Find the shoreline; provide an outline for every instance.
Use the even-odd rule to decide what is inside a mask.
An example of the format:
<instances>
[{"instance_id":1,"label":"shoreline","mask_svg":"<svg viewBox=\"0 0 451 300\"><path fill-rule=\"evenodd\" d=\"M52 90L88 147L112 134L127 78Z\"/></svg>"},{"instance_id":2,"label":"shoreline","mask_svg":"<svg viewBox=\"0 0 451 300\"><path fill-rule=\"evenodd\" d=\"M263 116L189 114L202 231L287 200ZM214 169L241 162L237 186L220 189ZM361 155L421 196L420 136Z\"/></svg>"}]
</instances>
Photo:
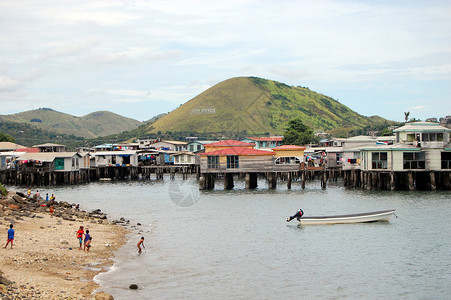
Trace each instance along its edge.
<instances>
[{"instance_id":1,"label":"shoreline","mask_svg":"<svg viewBox=\"0 0 451 300\"><path fill-rule=\"evenodd\" d=\"M1 238L0 259L0 295L13 298L24 297L31 299L87 299L94 298L94 293L103 295L111 299L110 295L101 292L101 286L94 281L94 277L99 274L108 271L114 263L114 258L118 249L127 242L127 234L131 232L117 221L108 221L106 215L97 209L90 213L76 209L66 202L54 202L55 209L54 216L51 216L48 208L43 200L23 198L21 193L10 192L8 196L0 199L0 234ZM92 238L92 246L89 252L80 251L76 232L80 226L90 230ZM7 249L3 248L6 243L6 233L10 224L14 224L15 235L13 250L9 244Z\"/></svg>"}]
</instances>

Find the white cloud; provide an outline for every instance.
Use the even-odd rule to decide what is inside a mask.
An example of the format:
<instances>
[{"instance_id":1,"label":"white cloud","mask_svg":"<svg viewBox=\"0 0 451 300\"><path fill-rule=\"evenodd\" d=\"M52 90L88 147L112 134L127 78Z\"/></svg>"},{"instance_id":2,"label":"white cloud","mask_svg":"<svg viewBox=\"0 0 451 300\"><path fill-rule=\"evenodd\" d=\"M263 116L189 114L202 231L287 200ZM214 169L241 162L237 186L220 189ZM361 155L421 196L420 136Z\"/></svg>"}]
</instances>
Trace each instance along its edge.
<instances>
[{"instance_id":1,"label":"white cloud","mask_svg":"<svg viewBox=\"0 0 451 300\"><path fill-rule=\"evenodd\" d=\"M73 114L85 114L97 109L120 111L127 116L147 119L160 112L166 112L185 102L212 85L228 78L240 76L258 76L281 81L287 84L309 86L332 96L339 96L340 100L354 109L389 115L406 103L401 103L415 88L416 105L432 93L436 102L450 94L451 22L449 15L451 3L444 1L346 1L240 0L220 1L144 0L130 1L122 0L75 1L30 0L30 1L0 1L0 17L2 24L0 31L0 92L8 94L8 100L39 106L43 101L48 106L58 108L64 99L78 100L87 97L87 105L79 105L84 111ZM393 108L379 112L381 105L375 105L376 100L389 101ZM4 113L6 100L4 96L0 101L0 114ZM435 105L431 105L430 112L441 112ZM379 94L382 86L386 92L382 98ZM360 99L373 99L363 105ZM67 104L66 111L73 108Z\"/></svg>"},{"instance_id":2,"label":"white cloud","mask_svg":"<svg viewBox=\"0 0 451 300\"><path fill-rule=\"evenodd\" d=\"M21 85L19 81L6 77L4 77L0 76L0 91L13 90L19 88Z\"/></svg>"},{"instance_id":3,"label":"white cloud","mask_svg":"<svg viewBox=\"0 0 451 300\"><path fill-rule=\"evenodd\" d=\"M430 106L424 105L419 105L417 106L409 107L410 110L414 111L418 111L429 110L430 108Z\"/></svg>"}]
</instances>

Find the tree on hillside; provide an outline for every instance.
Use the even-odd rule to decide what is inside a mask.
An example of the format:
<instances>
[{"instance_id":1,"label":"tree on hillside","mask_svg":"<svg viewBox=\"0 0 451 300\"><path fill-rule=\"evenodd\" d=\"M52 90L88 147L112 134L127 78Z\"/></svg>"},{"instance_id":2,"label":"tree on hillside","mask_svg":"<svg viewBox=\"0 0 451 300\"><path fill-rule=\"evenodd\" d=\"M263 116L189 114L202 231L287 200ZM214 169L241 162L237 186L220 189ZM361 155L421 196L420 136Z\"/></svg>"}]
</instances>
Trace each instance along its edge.
<instances>
[{"instance_id":1,"label":"tree on hillside","mask_svg":"<svg viewBox=\"0 0 451 300\"><path fill-rule=\"evenodd\" d=\"M299 145L303 145L311 143L315 143L318 142L318 138L314 136L312 129L304 124L301 119L297 118L290 121L289 122L287 127L284 132L284 137L283 142L284 144Z\"/></svg>"},{"instance_id":2,"label":"tree on hillside","mask_svg":"<svg viewBox=\"0 0 451 300\"><path fill-rule=\"evenodd\" d=\"M0 132L0 142L14 142L14 138L11 136L7 134L2 134L4 133Z\"/></svg>"}]
</instances>

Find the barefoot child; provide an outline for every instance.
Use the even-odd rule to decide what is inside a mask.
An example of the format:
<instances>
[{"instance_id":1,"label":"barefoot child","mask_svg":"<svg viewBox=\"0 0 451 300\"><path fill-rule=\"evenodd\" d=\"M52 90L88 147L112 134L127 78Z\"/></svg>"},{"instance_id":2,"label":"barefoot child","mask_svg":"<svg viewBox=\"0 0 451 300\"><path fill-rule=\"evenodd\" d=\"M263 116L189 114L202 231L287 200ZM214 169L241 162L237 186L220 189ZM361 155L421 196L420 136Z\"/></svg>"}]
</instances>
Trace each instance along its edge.
<instances>
[{"instance_id":1,"label":"barefoot child","mask_svg":"<svg viewBox=\"0 0 451 300\"><path fill-rule=\"evenodd\" d=\"M137 246L139 250L138 249L138 253L141 253L142 251L141 245L144 249L145 247L143 243L144 241L144 237L142 237L138 243Z\"/></svg>"},{"instance_id":2,"label":"barefoot child","mask_svg":"<svg viewBox=\"0 0 451 300\"><path fill-rule=\"evenodd\" d=\"M90 238L85 242L86 252L89 252L91 245L92 237L88 237Z\"/></svg>"},{"instance_id":3,"label":"barefoot child","mask_svg":"<svg viewBox=\"0 0 451 300\"><path fill-rule=\"evenodd\" d=\"M79 230L77 232L77 237L79 241L79 250L82 250L83 239L84 231L84 227L82 226L80 226Z\"/></svg>"},{"instance_id":4,"label":"barefoot child","mask_svg":"<svg viewBox=\"0 0 451 300\"><path fill-rule=\"evenodd\" d=\"M89 251L89 248L87 247L90 243L90 239L91 239L88 228L86 231L84 242L84 251Z\"/></svg>"},{"instance_id":5,"label":"barefoot child","mask_svg":"<svg viewBox=\"0 0 451 300\"><path fill-rule=\"evenodd\" d=\"M15 233L13 228L13 224L10 224L10 228L7 233L8 234L7 241L7 242L4 248L7 248L8 244L11 243L11 250L13 247L14 233Z\"/></svg>"}]
</instances>

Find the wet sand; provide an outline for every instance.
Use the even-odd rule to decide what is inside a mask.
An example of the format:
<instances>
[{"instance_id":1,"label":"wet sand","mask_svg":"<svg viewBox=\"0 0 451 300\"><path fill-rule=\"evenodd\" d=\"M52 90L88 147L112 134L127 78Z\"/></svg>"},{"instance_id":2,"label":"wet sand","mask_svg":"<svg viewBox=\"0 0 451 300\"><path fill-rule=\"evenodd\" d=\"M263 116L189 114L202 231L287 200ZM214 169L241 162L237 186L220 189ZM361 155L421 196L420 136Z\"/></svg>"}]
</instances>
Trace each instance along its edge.
<instances>
[{"instance_id":1,"label":"wet sand","mask_svg":"<svg viewBox=\"0 0 451 300\"><path fill-rule=\"evenodd\" d=\"M105 272L112 265L115 251L126 242L127 229L119 225L115 225L105 220L100 220L92 218L78 218L74 217L70 220L66 220L60 217L50 216L49 212L44 211L35 213L28 217L18 217L3 204L0 225L1 248L0 253L0 269L4 277L14 282L9 285L0 285L0 295L14 298L19 297L49 299L87 299L94 298L93 293L100 287L93 281L93 277L101 272ZM76 233L80 226L89 229L92 239L92 246L88 252L79 249L79 245ZM11 222L14 222L15 236L13 250L9 244L7 249L3 248L7 240L7 231Z\"/></svg>"}]
</instances>

